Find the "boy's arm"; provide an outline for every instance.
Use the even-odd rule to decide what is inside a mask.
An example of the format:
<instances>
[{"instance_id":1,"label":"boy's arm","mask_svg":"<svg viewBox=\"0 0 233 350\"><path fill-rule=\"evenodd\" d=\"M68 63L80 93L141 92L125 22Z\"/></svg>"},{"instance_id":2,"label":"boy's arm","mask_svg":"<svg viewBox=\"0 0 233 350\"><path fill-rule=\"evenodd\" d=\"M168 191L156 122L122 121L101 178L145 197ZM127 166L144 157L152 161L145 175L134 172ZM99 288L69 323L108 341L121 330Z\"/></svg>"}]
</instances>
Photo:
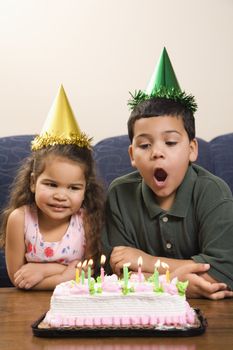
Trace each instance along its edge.
<instances>
[{"instance_id":1,"label":"boy's arm","mask_svg":"<svg viewBox=\"0 0 233 350\"><path fill-rule=\"evenodd\" d=\"M202 264L193 262L189 264L185 264L177 269L171 274L171 278L177 277L181 280L188 280L189 282L187 292L187 296L191 298L201 298L203 297L214 300L217 300L230 297L233 297L233 291L230 291L225 283L222 283L214 280L207 272L210 267L210 264Z\"/></svg>"},{"instance_id":2,"label":"boy's arm","mask_svg":"<svg viewBox=\"0 0 233 350\"><path fill-rule=\"evenodd\" d=\"M136 272L138 268L137 262L140 255L143 259L142 271L146 274L152 274L154 271L154 264L159 259L169 265L169 270L171 273L171 278L177 277L182 281L189 280L189 284L187 292L187 297L197 298L204 297L215 300L227 297L233 297L233 292L228 290L226 283L221 283L213 279L208 273L210 266L209 264L196 263L192 260L174 259L163 257L155 257L145 253L139 249L124 246L114 247L110 258L110 262L113 272L119 275L122 273L122 268L124 263L131 262L130 269ZM160 268L159 273L165 273L164 269Z\"/></svg>"}]
</instances>

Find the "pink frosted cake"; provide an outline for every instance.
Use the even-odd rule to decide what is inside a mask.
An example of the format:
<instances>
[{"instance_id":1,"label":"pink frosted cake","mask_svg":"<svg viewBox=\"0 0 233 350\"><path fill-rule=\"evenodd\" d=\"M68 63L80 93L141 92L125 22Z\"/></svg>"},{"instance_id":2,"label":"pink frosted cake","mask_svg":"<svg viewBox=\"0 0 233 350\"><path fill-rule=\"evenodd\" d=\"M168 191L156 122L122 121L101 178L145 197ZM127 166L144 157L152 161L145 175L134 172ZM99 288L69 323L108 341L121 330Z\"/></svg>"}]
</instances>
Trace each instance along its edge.
<instances>
[{"instance_id":1,"label":"pink frosted cake","mask_svg":"<svg viewBox=\"0 0 233 350\"><path fill-rule=\"evenodd\" d=\"M155 285L153 277L145 281L143 274L139 281L138 274L132 274L127 283L123 280L119 280L116 275L104 276L104 280L99 277L96 281L92 279L81 281L77 283L73 280L59 284L55 289L51 298L50 308L45 317L41 325L42 328L80 327L92 328L111 327L192 327L197 320L195 312L188 303L185 296L185 291L188 284L177 281L177 279L167 282L165 276L160 276Z\"/></svg>"}]
</instances>

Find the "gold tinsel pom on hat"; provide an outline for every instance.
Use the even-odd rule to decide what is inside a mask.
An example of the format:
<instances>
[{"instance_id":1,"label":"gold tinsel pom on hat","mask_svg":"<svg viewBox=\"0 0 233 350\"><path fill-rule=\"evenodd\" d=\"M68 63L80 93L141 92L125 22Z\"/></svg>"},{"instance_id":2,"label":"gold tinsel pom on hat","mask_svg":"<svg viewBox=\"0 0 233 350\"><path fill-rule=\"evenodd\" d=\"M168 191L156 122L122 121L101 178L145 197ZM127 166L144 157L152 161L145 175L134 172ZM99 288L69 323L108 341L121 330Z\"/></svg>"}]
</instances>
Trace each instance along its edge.
<instances>
[{"instance_id":1,"label":"gold tinsel pom on hat","mask_svg":"<svg viewBox=\"0 0 233 350\"><path fill-rule=\"evenodd\" d=\"M32 151L40 150L44 147L52 146L57 145L64 145L73 144L79 147L85 147L90 149L91 148L91 144L92 138L88 138L88 136L84 133L79 134L81 135L74 134L69 137L57 136L46 133L43 135L39 135L35 137L31 144L31 147Z\"/></svg>"}]
</instances>

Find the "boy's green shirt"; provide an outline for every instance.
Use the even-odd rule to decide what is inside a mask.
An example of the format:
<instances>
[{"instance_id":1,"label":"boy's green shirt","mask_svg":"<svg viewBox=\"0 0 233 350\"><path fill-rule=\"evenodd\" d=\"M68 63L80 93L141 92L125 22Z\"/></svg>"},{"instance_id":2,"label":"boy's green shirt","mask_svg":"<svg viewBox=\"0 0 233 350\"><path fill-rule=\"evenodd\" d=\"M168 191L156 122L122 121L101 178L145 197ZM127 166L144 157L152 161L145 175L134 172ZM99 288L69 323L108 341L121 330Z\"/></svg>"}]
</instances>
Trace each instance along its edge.
<instances>
[{"instance_id":1,"label":"boy's green shirt","mask_svg":"<svg viewBox=\"0 0 233 350\"><path fill-rule=\"evenodd\" d=\"M182 183L177 191L175 201L170 211L165 211L156 204L155 195L145 183L138 172L134 172L116 179L111 183L108 194L106 213L106 227L103 234L103 244L105 248L105 254L109 255L113 246L130 246L140 249L153 256L166 257L178 259L192 259L197 262L208 263L212 266L208 272L216 280L226 283L233 290L233 199L231 191L225 182L199 166L192 164L188 169Z\"/></svg>"}]
</instances>

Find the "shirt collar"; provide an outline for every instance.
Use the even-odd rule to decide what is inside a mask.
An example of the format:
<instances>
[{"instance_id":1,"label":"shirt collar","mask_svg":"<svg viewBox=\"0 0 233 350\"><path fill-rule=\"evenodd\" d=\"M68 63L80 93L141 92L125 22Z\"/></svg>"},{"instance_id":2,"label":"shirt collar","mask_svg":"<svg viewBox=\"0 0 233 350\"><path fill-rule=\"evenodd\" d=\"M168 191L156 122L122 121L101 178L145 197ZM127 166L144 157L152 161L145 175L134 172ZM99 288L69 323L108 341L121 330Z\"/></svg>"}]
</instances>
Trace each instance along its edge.
<instances>
[{"instance_id":1,"label":"shirt collar","mask_svg":"<svg viewBox=\"0 0 233 350\"><path fill-rule=\"evenodd\" d=\"M181 184L177 190L175 200L173 205L171 209L167 213L170 215L180 217L185 217L187 214L189 208L189 204L191 201L193 189L197 176L191 164L188 168L184 178ZM150 216L152 218L162 213L167 212L159 207L155 200L155 196L153 192L145 183L142 178L142 194L145 205L146 206Z\"/></svg>"}]
</instances>

